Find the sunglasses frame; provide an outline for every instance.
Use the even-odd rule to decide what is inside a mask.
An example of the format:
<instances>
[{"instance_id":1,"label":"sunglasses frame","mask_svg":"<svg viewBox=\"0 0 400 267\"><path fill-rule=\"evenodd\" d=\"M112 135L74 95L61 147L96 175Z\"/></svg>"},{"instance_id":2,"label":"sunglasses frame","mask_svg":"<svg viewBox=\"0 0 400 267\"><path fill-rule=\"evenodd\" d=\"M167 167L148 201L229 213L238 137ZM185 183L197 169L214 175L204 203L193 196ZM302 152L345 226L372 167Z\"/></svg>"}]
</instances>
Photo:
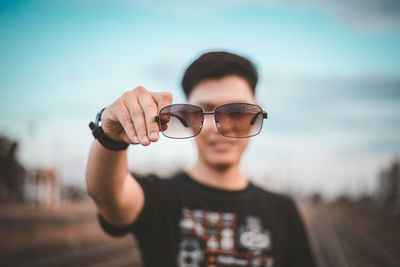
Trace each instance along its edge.
<instances>
[{"instance_id":1,"label":"sunglasses frame","mask_svg":"<svg viewBox=\"0 0 400 267\"><path fill-rule=\"evenodd\" d=\"M216 110L221 107L228 105L237 104L243 104L255 106L259 108L260 108L262 114L262 118L260 130L256 133L252 135L248 136L227 136L221 133L218 127L216 126L217 129L219 134L220 134L225 137L232 138L247 138L252 137L257 135L261 132L263 124L264 119L268 119L268 113L265 111L258 105L250 103L242 102L231 102L233 103L228 103L220 105L216 107L215 107L213 111L206 112L202 107L198 105L188 104L174 104L166 106L161 109L160 109L159 113L156 117L155 115L155 120L159 125L160 130L165 137L175 139L185 139L195 137L200 134L204 124L204 115L213 115L214 119L214 124L216 125L215 116ZM163 109L173 106L177 106L175 105L188 105L197 107L201 109L203 118L202 123L200 127L200 129L198 133L192 136L188 137L172 137L165 135L163 131L161 131L161 127L160 114ZM186 123L181 122L184 124Z\"/></svg>"}]
</instances>

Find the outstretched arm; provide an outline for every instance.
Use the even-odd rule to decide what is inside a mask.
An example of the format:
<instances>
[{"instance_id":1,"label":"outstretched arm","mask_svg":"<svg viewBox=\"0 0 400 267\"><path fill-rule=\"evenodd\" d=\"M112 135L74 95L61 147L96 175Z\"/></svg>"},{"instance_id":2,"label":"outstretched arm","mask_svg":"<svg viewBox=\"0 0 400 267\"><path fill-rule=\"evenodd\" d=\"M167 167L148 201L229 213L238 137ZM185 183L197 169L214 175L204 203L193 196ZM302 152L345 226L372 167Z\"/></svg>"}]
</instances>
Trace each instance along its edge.
<instances>
[{"instance_id":1,"label":"outstretched arm","mask_svg":"<svg viewBox=\"0 0 400 267\"><path fill-rule=\"evenodd\" d=\"M145 201L143 191L141 187L128 171L127 156L127 150L121 151L112 151L105 148L96 140L92 144L88 159L86 171L86 180L88 193L94 201L101 215L110 223L116 226L125 226L133 223L141 212ZM146 146L158 140L159 127L154 118L162 107L172 103L172 95L169 93L152 93L141 87L137 87L136 89L128 92L105 109L101 117L103 131L107 136L116 141L132 144L140 144Z\"/></svg>"}]
</instances>

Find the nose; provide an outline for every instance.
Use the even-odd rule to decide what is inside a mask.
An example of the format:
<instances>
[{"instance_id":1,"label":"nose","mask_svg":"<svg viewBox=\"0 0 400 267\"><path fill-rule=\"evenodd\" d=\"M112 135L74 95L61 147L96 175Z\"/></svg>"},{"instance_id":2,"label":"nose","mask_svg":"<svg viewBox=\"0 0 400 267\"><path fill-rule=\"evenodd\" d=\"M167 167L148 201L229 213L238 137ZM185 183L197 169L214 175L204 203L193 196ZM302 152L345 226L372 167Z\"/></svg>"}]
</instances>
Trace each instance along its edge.
<instances>
[{"instance_id":1,"label":"nose","mask_svg":"<svg viewBox=\"0 0 400 267\"><path fill-rule=\"evenodd\" d=\"M206 114L204 117L204 122L202 128L202 132L208 132L206 133L215 132L217 133L218 131L215 124L214 120L214 116L211 114Z\"/></svg>"}]
</instances>

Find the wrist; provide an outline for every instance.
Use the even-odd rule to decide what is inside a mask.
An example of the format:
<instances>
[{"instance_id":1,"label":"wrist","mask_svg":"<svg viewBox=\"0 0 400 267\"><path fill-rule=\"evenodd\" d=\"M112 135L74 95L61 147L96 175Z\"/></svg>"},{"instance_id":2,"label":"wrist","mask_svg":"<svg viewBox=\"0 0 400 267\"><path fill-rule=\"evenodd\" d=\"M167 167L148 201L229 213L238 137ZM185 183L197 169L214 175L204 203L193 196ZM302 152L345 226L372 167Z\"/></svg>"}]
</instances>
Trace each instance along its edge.
<instances>
[{"instance_id":1,"label":"wrist","mask_svg":"<svg viewBox=\"0 0 400 267\"><path fill-rule=\"evenodd\" d=\"M117 141L107 136L101 126L101 115L105 108L103 108L97 115L95 121L96 122L91 122L89 123L89 127L92 131L93 136L97 139L100 144L105 148L112 151L121 151L126 149L129 145L128 143L122 142Z\"/></svg>"}]
</instances>

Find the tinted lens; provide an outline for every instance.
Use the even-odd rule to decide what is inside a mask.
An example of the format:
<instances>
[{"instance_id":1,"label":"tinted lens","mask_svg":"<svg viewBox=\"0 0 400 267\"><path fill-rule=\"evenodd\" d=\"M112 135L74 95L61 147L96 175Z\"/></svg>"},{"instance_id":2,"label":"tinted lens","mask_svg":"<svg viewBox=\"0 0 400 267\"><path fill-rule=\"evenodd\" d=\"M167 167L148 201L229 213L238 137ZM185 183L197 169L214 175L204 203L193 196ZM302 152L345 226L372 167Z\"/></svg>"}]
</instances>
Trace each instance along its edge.
<instances>
[{"instance_id":1,"label":"tinted lens","mask_svg":"<svg viewBox=\"0 0 400 267\"><path fill-rule=\"evenodd\" d=\"M231 103L233 104L228 104L217 107L215 111L215 119L217 127L220 133L225 136L230 137L248 137L253 136L257 134L261 131L263 120L262 110L259 106L251 104L241 103Z\"/></svg>"},{"instance_id":2,"label":"tinted lens","mask_svg":"<svg viewBox=\"0 0 400 267\"><path fill-rule=\"evenodd\" d=\"M161 130L165 136L173 138L185 138L192 137L196 135L200 132L203 120L203 112L201 108L197 106L185 104L176 104L165 107L160 110L159 121Z\"/></svg>"}]
</instances>

